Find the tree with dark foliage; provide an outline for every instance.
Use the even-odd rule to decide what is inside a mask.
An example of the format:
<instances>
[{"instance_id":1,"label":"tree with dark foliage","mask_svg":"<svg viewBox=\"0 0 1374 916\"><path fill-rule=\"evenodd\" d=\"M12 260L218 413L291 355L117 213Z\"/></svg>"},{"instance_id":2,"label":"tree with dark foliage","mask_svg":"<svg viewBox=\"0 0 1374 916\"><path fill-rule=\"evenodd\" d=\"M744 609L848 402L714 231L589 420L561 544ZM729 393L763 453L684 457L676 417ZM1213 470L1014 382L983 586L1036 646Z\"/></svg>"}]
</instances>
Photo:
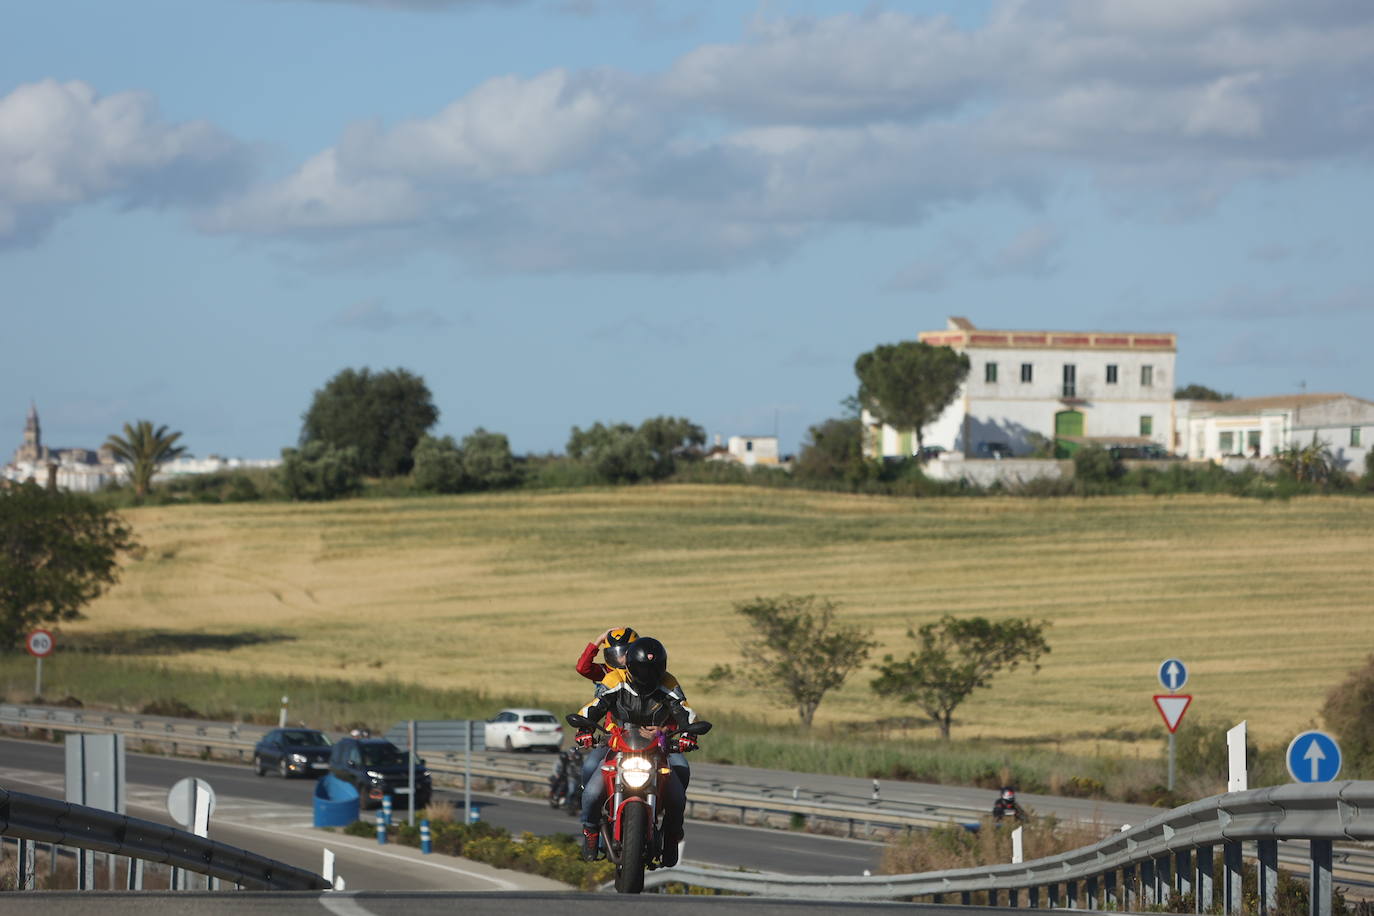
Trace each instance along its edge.
<instances>
[{"instance_id":1,"label":"tree with dark foliage","mask_svg":"<svg viewBox=\"0 0 1374 916\"><path fill-rule=\"evenodd\" d=\"M413 466L413 452L420 439L438 420L439 412L423 379L401 368L374 373L365 368L342 370L315 393L311 406L304 416L300 440L302 446L320 441L336 449L356 448L363 475L389 477L408 474Z\"/></svg>"},{"instance_id":2,"label":"tree with dark foliage","mask_svg":"<svg viewBox=\"0 0 1374 916\"><path fill-rule=\"evenodd\" d=\"M137 547L130 529L117 514L81 494L46 490L32 483L0 489L0 644L16 646L34 626L80 619L82 608L118 581L118 556Z\"/></svg>"},{"instance_id":3,"label":"tree with dark foliage","mask_svg":"<svg viewBox=\"0 0 1374 916\"><path fill-rule=\"evenodd\" d=\"M952 713L975 689L988 687L994 675L1003 670L1014 670L1023 660L1038 669L1038 658L1051 650L1043 635L1049 622L1018 619L994 622L982 617L962 619L947 615L937 622L924 625L917 631L908 631L908 636L919 641L920 650L899 661L887 654L879 668L880 676L871 685L875 693L918 705L936 722L944 739L949 741Z\"/></svg>"},{"instance_id":4,"label":"tree with dark foliage","mask_svg":"<svg viewBox=\"0 0 1374 916\"><path fill-rule=\"evenodd\" d=\"M860 383L858 399L861 405L881 422L899 430L915 430L919 455L924 448L923 429L938 417L953 400L968 373L970 364L968 356L949 347L908 341L892 345L881 345L857 358L854 368Z\"/></svg>"}]
</instances>

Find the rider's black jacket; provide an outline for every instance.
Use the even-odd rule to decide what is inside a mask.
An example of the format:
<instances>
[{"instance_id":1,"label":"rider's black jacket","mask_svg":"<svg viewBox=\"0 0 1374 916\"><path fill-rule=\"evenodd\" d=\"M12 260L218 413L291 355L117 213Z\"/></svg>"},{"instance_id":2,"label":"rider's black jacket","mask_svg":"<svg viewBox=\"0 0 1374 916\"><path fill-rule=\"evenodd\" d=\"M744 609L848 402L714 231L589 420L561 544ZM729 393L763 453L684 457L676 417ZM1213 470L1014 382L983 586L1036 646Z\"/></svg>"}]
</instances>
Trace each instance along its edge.
<instances>
[{"instance_id":1,"label":"rider's black jacket","mask_svg":"<svg viewBox=\"0 0 1374 916\"><path fill-rule=\"evenodd\" d=\"M693 711L686 704L680 689L669 690L659 686L648 692L638 691L626 681L608 689L584 708L580 714L594 721L600 721L608 712L618 725L634 725L663 726L673 723L680 729L693 722L695 718Z\"/></svg>"}]
</instances>

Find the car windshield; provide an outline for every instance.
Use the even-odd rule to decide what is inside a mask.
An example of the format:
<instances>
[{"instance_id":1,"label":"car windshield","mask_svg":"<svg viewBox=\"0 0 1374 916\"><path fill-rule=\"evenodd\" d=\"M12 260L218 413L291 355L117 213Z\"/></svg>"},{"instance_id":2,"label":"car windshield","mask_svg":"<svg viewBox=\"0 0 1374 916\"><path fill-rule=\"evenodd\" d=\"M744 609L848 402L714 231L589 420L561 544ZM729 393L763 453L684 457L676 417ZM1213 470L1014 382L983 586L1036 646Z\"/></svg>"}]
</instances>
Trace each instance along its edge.
<instances>
[{"instance_id":1,"label":"car windshield","mask_svg":"<svg viewBox=\"0 0 1374 916\"><path fill-rule=\"evenodd\" d=\"M552 724L557 722L556 718L550 714L530 714L523 717L525 722L537 724Z\"/></svg>"},{"instance_id":2,"label":"car windshield","mask_svg":"<svg viewBox=\"0 0 1374 916\"><path fill-rule=\"evenodd\" d=\"M399 766L404 765L406 759L404 753L393 745L387 744L385 745L365 745L361 747L362 756L364 764L368 766Z\"/></svg>"},{"instance_id":3,"label":"car windshield","mask_svg":"<svg viewBox=\"0 0 1374 916\"><path fill-rule=\"evenodd\" d=\"M282 741L285 745L304 747L330 747L330 741L323 733L312 731L289 731L282 734Z\"/></svg>"}]
</instances>

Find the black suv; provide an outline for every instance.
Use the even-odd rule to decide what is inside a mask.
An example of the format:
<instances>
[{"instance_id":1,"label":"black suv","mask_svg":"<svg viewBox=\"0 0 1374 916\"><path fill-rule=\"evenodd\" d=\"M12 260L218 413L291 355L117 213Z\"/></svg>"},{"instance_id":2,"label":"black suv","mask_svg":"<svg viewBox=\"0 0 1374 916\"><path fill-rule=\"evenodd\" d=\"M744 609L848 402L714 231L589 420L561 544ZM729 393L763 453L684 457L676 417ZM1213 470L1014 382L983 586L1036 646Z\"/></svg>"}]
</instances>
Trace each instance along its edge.
<instances>
[{"instance_id":1,"label":"black suv","mask_svg":"<svg viewBox=\"0 0 1374 916\"><path fill-rule=\"evenodd\" d=\"M253 754L253 767L256 775L263 776L268 769L275 768L285 778L297 775L319 776L328 770L331 747L330 739L320 731L298 728L270 730L256 745Z\"/></svg>"},{"instance_id":2,"label":"black suv","mask_svg":"<svg viewBox=\"0 0 1374 916\"><path fill-rule=\"evenodd\" d=\"M334 747L329 762L329 770L336 778L354 785L358 791L361 809L380 807L384 795L393 795L393 804L404 806L409 779L406 753L384 738L349 738L341 739ZM422 760L415 760L415 808L422 808L429 804L432 790L430 775Z\"/></svg>"}]
</instances>

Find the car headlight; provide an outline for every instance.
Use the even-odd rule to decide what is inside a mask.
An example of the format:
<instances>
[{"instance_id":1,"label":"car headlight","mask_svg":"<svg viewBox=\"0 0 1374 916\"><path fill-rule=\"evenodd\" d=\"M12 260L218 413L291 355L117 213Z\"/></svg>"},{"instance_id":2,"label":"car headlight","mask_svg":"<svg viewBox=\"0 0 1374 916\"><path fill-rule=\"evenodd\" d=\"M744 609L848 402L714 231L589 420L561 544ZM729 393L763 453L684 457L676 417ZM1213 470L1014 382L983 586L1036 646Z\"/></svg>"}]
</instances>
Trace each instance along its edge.
<instances>
[{"instance_id":1,"label":"car headlight","mask_svg":"<svg viewBox=\"0 0 1374 916\"><path fill-rule=\"evenodd\" d=\"M290 760L295 763L302 764L307 763L307 758L304 754L294 753L290 755Z\"/></svg>"},{"instance_id":2,"label":"car headlight","mask_svg":"<svg viewBox=\"0 0 1374 916\"><path fill-rule=\"evenodd\" d=\"M620 762L620 776L624 783L632 788L641 788L647 784L651 775L652 767L647 759L640 757L625 757Z\"/></svg>"}]
</instances>

